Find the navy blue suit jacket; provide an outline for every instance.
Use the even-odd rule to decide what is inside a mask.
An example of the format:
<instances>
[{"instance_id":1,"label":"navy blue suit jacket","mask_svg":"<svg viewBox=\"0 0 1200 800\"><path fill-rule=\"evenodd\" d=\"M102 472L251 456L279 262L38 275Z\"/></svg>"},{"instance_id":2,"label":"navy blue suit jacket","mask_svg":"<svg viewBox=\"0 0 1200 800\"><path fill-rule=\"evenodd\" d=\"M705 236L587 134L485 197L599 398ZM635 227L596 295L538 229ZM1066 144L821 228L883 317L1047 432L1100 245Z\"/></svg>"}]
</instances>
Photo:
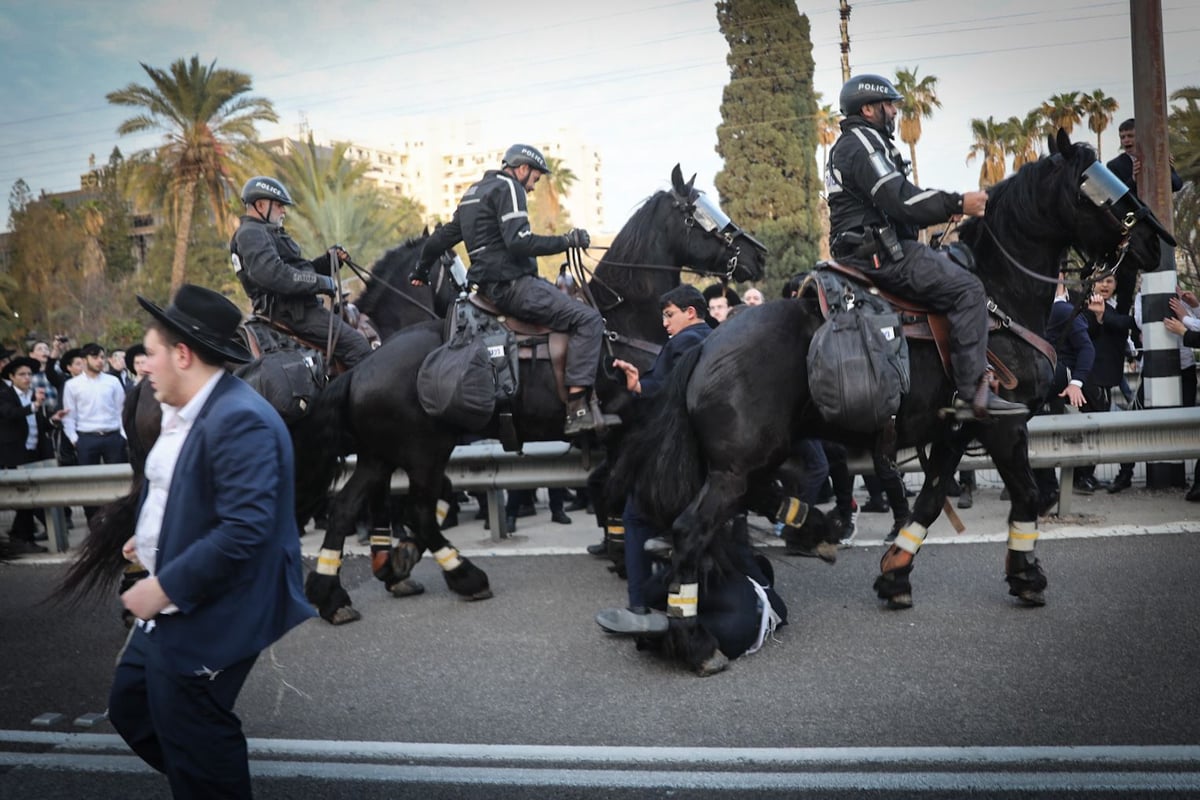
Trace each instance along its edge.
<instances>
[{"instance_id":1,"label":"navy blue suit jacket","mask_svg":"<svg viewBox=\"0 0 1200 800\"><path fill-rule=\"evenodd\" d=\"M265 400L238 378L223 374L192 426L174 469L162 525L156 571L162 589L180 610L178 614L158 615L152 637L158 642L167 667L179 673L196 674L206 669L218 670L257 654L314 613L303 596L299 536L294 514L294 465L291 441L280 416Z\"/></svg>"},{"instance_id":2,"label":"navy blue suit jacket","mask_svg":"<svg viewBox=\"0 0 1200 800\"><path fill-rule=\"evenodd\" d=\"M695 324L686 327L670 339L663 347L649 371L640 376L642 398L653 398L661 389L678 359L687 352L701 343L714 330L706 324Z\"/></svg>"}]
</instances>

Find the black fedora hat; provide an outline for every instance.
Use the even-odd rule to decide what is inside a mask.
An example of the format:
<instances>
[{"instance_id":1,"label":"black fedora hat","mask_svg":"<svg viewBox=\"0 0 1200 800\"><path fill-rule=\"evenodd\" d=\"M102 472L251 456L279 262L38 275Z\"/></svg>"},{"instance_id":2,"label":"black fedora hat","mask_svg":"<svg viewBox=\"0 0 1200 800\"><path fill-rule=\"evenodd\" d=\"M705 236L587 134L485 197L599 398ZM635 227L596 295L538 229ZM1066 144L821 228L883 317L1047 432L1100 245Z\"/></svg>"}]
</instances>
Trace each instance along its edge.
<instances>
[{"instance_id":1,"label":"black fedora hat","mask_svg":"<svg viewBox=\"0 0 1200 800\"><path fill-rule=\"evenodd\" d=\"M0 378L9 379L15 371L22 367L29 367L34 374L41 370L41 363L31 357L25 356L17 356L4 365L0 370Z\"/></svg>"},{"instance_id":2,"label":"black fedora hat","mask_svg":"<svg viewBox=\"0 0 1200 800\"><path fill-rule=\"evenodd\" d=\"M137 296L138 302L158 320L180 336L188 345L232 362L245 363L253 359L250 352L234 339L243 315L235 304L218 292L197 285L185 284L180 287L173 301L165 310L141 296Z\"/></svg>"}]
</instances>

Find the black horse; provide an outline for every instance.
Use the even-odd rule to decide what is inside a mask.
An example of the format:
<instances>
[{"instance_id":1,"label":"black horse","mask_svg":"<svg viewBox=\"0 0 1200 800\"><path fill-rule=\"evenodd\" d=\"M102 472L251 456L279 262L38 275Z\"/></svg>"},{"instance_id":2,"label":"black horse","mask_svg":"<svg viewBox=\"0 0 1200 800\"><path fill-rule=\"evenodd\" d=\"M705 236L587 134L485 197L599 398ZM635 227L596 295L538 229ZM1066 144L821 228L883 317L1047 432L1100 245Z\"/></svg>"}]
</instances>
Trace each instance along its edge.
<instances>
[{"instance_id":1,"label":"black horse","mask_svg":"<svg viewBox=\"0 0 1200 800\"><path fill-rule=\"evenodd\" d=\"M319 467L333 467L337 454L357 453L356 470L335 498L316 572L309 574L305 590L323 618L337 625L360 618L338 576L345 537L352 532L362 506L368 506L373 520L372 553L374 573L395 594L409 593L408 574L427 548L436 557L449 588L466 598L481 599L492 596L486 574L460 554L444 538L434 515L446 464L464 432L425 413L417 399L416 376L426 356L443 342L442 323L432 322L408 328L390 338L372 357L330 383L311 412L315 428L327 435L322 448L304 451L304 461ZM754 280L762 274L764 250L726 217L674 167L671 189L654 193L622 228L587 284L606 321L608 364L615 355L648 368L664 336L658 297L680 282L680 269L741 280ZM513 408L513 423L521 442L562 439L564 409L548 362L524 361L521 367L521 390ZM397 467L405 470L409 480L406 527L412 534L393 547L386 509L389 479ZM596 391L607 409L622 414L628 392L599 364ZM297 495L316 502L328 489L335 470L308 470ZM497 421L479 435L496 436Z\"/></svg>"},{"instance_id":2,"label":"black horse","mask_svg":"<svg viewBox=\"0 0 1200 800\"><path fill-rule=\"evenodd\" d=\"M138 565L130 566L121 553L121 546L134 532L137 508L144 480L144 461L160 432L161 410L147 381L142 381L127 394L123 413L123 424L126 432L133 477L130 493L101 508L89 523L90 532L79 547L77 555L54 594L59 599L69 600L107 589L124 573L123 586L143 575ZM372 316L382 337L386 337L401 327L419 323L444 314L457 289L453 275L456 263L461 268L461 263L452 251L443 254L432 271L434 289L412 287L406 277L415 267L428 234L408 239L382 256L365 276L366 288L356 301L359 308ZM307 416L289 424L300 470L305 466L306 443L316 435ZM235 373L270 399L270 394L263 390L264 375L262 358L236 368ZM300 520L308 520L309 510Z\"/></svg>"},{"instance_id":3,"label":"black horse","mask_svg":"<svg viewBox=\"0 0 1200 800\"><path fill-rule=\"evenodd\" d=\"M776 301L748 311L721 325L691 359L678 363L649 434L631 436L614 471L638 492L639 502L674 537L672 645L696 671L704 672L716 643L688 611L694 604L698 565L735 511L745 504L766 514L789 514L770 478L797 437L819 437L872 448L876 437L838 429L821 420L810 399L806 362L810 341L823 320L815 299ZM1008 397L1034 407L1047 393L1053 373L1053 351L1046 355L1017 333L1021 326L1040 335L1053 298L1053 283L1065 251L1072 247L1094 260L1152 269L1158 264L1158 222L1135 224L1124 232L1114 215L1081 192L1084 171L1097 162L1095 152L1085 144L1072 144L1063 132L1050 140L1050 154L990 189L987 216L964 223L959 237L974 249L978 273L1002 323L988 344L1019 381ZM912 387L896 417L897 442L900 447L931 445L924 485L897 542L884 554L875 590L893 609L912 606L910 576L914 554L943 507L947 486L968 442L976 438L990 455L1011 495L1006 575L1010 593L1031 606L1044 604L1045 577L1032 550L1037 537L1037 490L1028 460L1026 420L1020 417L960 424L940 417L938 411L951 405L953 385L932 342L910 341ZM1014 267L1015 262L1047 280L1033 280Z\"/></svg>"}]
</instances>

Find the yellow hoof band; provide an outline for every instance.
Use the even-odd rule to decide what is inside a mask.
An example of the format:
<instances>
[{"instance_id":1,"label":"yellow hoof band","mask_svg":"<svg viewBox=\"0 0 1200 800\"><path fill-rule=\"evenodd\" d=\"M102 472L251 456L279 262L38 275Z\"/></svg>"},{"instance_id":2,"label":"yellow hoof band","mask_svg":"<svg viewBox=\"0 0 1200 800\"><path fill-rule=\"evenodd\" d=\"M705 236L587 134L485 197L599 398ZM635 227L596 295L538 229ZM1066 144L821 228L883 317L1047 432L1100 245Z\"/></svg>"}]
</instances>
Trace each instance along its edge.
<instances>
[{"instance_id":1,"label":"yellow hoof band","mask_svg":"<svg viewBox=\"0 0 1200 800\"><path fill-rule=\"evenodd\" d=\"M610 536L625 536L625 528L622 524L618 525L610 524L605 527L606 533Z\"/></svg>"},{"instance_id":2,"label":"yellow hoof band","mask_svg":"<svg viewBox=\"0 0 1200 800\"><path fill-rule=\"evenodd\" d=\"M1035 545L1039 535L1036 522L1026 522L1012 521L1008 538L1008 549L1021 552L1031 552L1035 549Z\"/></svg>"},{"instance_id":3,"label":"yellow hoof band","mask_svg":"<svg viewBox=\"0 0 1200 800\"><path fill-rule=\"evenodd\" d=\"M781 505L781 512L779 516L782 522L789 527L798 528L804 524L809 509L807 505L797 498L790 497L785 499Z\"/></svg>"},{"instance_id":4,"label":"yellow hoof band","mask_svg":"<svg viewBox=\"0 0 1200 800\"><path fill-rule=\"evenodd\" d=\"M895 545L902 550L914 555L918 552L924 541L928 533L928 531L926 527L917 523L910 523L909 525L902 528L899 532L895 541Z\"/></svg>"},{"instance_id":5,"label":"yellow hoof band","mask_svg":"<svg viewBox=\"0 0 1200 800\"><path fill-rule=\"evenodd\" d=\"M439 500L436 507L435 515L438 523L440 524L444 523L450 508L449 502L445 500Z\"/></svg>"},{"instance_id":6,"label":"yellow hoof band","mask_svg":"<svg viewBox=\"0 0 1200 800\"><path fill-rule=\"evenodd\" d=\"M669 616L680 618L693 617L697 615L698 605L698 584L686 584L681 586L678 593L672 593L668 595L668 612Z\"/></svg>"},{"instance_id":7,"label":"yellow hoof band","mask_svg":"<svg viewBox=\"0 0 1200 800\"><path fill-rule=\"evenodd\" d=\"M391 547L392 543L392 538L390 534L385 535L371 535L369 541L371 547Z\"/></svg>"},{"instance_id":8,"label":"yellow hoof band","mask_svg":"<svg viewBox=\"0 0 1200 800\"><path fill-rule=\"evenodd\" d=\"M459 567L462 563L458 552L455 548L447 546L437 551L433 554L435 559L444 571L450 571Z\"/></svg>"},{"instance_id":9,"label":"yellow hoof band","mask_svg":"<svg viewBox=\"0 0 1200 800\"><path fill-rule=\"evenodd\" d=\"M342 563L341 552L323 548L319 552L316 569L317 574L332 576L336 576L340 569Z\"/></svg>"}]
</instances>

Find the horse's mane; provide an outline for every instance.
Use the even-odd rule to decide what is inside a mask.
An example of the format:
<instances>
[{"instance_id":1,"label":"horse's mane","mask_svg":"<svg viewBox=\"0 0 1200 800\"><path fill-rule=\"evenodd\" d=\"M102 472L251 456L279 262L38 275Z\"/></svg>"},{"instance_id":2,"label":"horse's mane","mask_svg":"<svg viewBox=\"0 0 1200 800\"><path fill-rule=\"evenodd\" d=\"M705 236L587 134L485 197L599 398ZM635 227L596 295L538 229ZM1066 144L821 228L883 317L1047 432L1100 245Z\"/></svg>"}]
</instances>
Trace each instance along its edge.
<instances>
[{"instance_id":1,"label":"horse's mane","mask_svg":"<svg viewBox=\"0 0 1200 800\"><path fill-rule=\"evenodd\" d=\"M620 230L595 270L598 282L620 295L642 296L653 295L661 281L655 280L661 270L641 267L666 266L665 262L655 265L652 258L648 261L647 255L661 249L658 239L661 235L661 225L657 218L663 213L661 206L666 203L675 204L674 196L671 191L661 190L648 198Z\"/></svg>"},{"instance_id":2,"label":"horse's mane","mask_svg":"<svg viewBox=\"0 0 1200 800\"><path fill-rule=\"evenodd\" d=\"M370 273L388 284L397 285L401 282L407 282L409 270L416 265L417 257L429 234L421 234L412 236L384 253L371 268ZM377 305L383 300L388 289L382 282L367 280L365 290L353 301L362 312L372 316L375 312Z\"/></svg>"},{"instance_id":3,"label":"horse's mane","mask_svg":"<svg viewBox=\"0 0 1200 800\"><path fill-rule=\"evenodd\" d=\"M976 247L981 240L989 240L982 228L984 221L1001 240L1016 243L1014 248L1020 248L1020 243L1035 240L1060 240L1064 233L1061 214L1055 213L1057 208L1070 208L1077 190L1079 176L1096 158L1095 151L1087 143L1072 143L1068 151L1045 156L1024 165L1015 173L990 188L986 216L982 219L972 218L962 224L960 238Z\"/></svg>"}]
</instances>

